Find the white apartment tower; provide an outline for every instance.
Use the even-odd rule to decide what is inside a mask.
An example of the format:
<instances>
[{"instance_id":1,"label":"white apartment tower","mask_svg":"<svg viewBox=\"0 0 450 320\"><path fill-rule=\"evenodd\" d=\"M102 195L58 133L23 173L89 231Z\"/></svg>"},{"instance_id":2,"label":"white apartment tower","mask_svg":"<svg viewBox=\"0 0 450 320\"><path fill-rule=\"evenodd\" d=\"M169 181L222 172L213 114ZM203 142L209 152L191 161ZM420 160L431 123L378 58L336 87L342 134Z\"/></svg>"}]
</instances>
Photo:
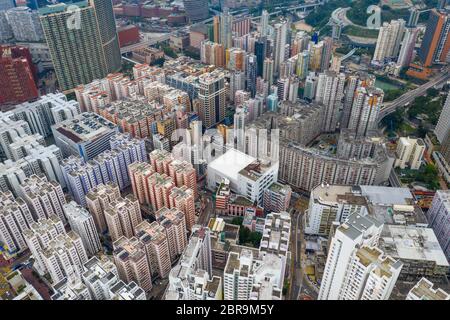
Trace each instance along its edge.
<instances>
[{"instance_id":1,"label":"white apartment tower","mask_svg":"<svg viewBox=\"0 0 450 320\"><path fill-rule=\"evenodd\" d=\"M13 195L10 191L4 192L0 192L0 240L7 251L11 254L25 250L27 246L23 236L23 232L28 229L30 225L34 222L30 211L25 202L20 198L15 199Z\"/></svg>"},{"instance_id":2,"label":"white apartment tower","mask_svg":"<svg viewBox=\"0 0 450 320\"><path fill-rule=\"evenodd\" d=\"M385 58L395 58L398 56L401 42L405 29L405 21L401 19L397 20L392 20L390 23L384 22L382 27L380 28L378 36L377 43L372 61L378 64L384 64Z\"/></svg>"},{"instance_id":3,"label":"white apartment tower","mask_svg":"<svg viewBox=\"0 0 450 320\"><path fill-rule=\"evenodd\" d=\"M41 275L49 273L54 284L55 284L74 274L80 276L83 270L82 266L88 259L88 257L81 238L73 231L66 233L62 222L57 216L53 215L46 219L40 219L31 225L29 229L24 231L24 238L35 260L35 267Z\"/></svg>"},{"instance_id":4,"label":"white apartment tower","mask_svg":"<svg viewBox=\"0 0 450 320\"><path fill-rule=\"evenodd\" d=\"M360 248L355 250L347 266L346 275L337 299L342 300L388 300L391 294L400 272L403 265L400 261L394 259L389 256L385 256L379 248L364 245Z\"/></svg>"},{"instance_id":5,"label":"white apartment tower","mask_svg":"<svg viewBox=\"0 0 450 320\"><path fill-rule=\"evenodd\" d=\"M52 215L56 215L63 223L66 223L66 219L63 207L66 203L65 197L61 186L56 181L49 181L44 177L40 177L36 175L32 175L24 180L20 187L19 195L24 199L33 215L35 220L43 218L48 218Z\"/></svg>"},{"instance_id":6,"label":"white apartment tower","mask_svg":"<svg viewBox=\"0 0 450 320\"><path fill-rule=\"evenodd\" d=\"M425 151L425 144L423 140L419 138L415 139L407 137L401 137L398 141L396 153L397 158L395 162L394 166L403 169L409 166L410 169L415 170L419 169L421 165L423 155Z\"/></svg>"},{"instance_id":7,"label":"white apartment tower","mask_svg":"<svg viewBox=\"0 0 450 320\"><path fill-rule=\"evenodd\" d=\"M67 219L72 230L74 231L80 236L87 251L91 256L102 250L102 246L95 226L94 220L91 214L84 208L79 206L76 202L72 201L64 205L64 209Z\"/></svg>"},{"instance_id":8,"label":"white apartment tower","mask_svg":"<svg viewBox=\"0 0 450 320\"><path fill-rule=\"evenodd\" d=\"M337 300L342 298L341 291L346 280L346 274L355 252L358 248L364 245L371 246L376 246L378 242L382 229L383 225L369 216L362 216L358 214L352 214L347 221L338 227L331 241L318 298L320 300Z\"/></svg>"}]
</instances>

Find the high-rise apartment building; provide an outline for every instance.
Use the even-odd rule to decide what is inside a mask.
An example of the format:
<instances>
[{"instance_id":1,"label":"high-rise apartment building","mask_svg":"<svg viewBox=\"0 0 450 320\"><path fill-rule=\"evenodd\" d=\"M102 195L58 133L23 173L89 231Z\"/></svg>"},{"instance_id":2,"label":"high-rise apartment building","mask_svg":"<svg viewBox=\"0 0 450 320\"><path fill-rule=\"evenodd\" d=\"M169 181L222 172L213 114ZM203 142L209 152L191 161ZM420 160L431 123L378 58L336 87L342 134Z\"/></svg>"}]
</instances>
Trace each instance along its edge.
<instances>
[{"instance_id":1,"label":"high-rise apartment building","mask_svg":"<svg viewBox=\"0 0 450 320\"><path fill-rule=\"evenodd\" d=\"M109 203L104 210L104 216L112 241L116 241L123 236L130 238L135 235L135 227L142 222L142 217L138 200L131 194L129 194L123 198L122 197L114 200Z\"/></svg>"},{"instance_id":2,"label":"high-rise apartment building","mask_svg":"<svg viewBox=\"0 0 450 320\"><path fill-rule=\"evenodd\" d=\"M38 98L38 91L34 79L32 62L25 57L20 53L18 54L12 47L0 47L0 106L8 104L15 104Z\"/></svg>"},{"instance_id":3,"label":"high-rise apartment building","mask_svg":"<svg viewBox=\"0 0 450 320\"><path fill-rule=\"evenodd\" d=\"M434 231L438 240L447 259L450 259L450 195L450 191L446 190L438 190L435 194L430 208L427 214L430 226Z\"/></svg>"},{"instance_id":4,"label":"high-rise apartment building","mask_svg":"<svg viewBox=\"0 0 450 320\"><path fill-rule=\"evenodd\" d=\"M267 254L261 257L245 247L239 252L235 252L231 251L228 256L226 265L224 269L223 283L224 293L224 300L281 300L282 294L281 289L285 275L280 272L282 265L282 258L274 254Z\"/></svg>"},{"instance_id":5,"label":"high-rise apartment building","mask_svg":"<svg viewBox=\"0 0 450 320\"><path fill-rule=\"evenodd\" d=\"M358 136L365 136L372 130L377 129L377 120L383 100L384 94L383 90L373 87L358 87L354 94L352 107L349 120L348 128L355 131Z\"/></svg>"},{"instance_id":6,"label":"high-rise apartment building","mask_svg":"<svg viewBox=\"0 0 450 320\"><path fill-rule=\"evenodd\" d=\"M269 87L273 84L274 78L274 60L270 58L265 58L263 64L263 79L268 82Z\"/></svg>"},{"instance_id":7,"label":"high-rise apartment building","mask_svg":"<svg viewBox=\"0 0 450 320\"><path fill-rule=\"evenodd\" d=\"M204 127L209 128L223 121L225 117L225 108L226 94L224 73L218 69L210 73L206 73L202 74L198 77L199 85L198 99L199 99L198 113Z\"/></svg>"},{"instance_id":8,"label":"high-rise apartment building","mask_svg":"<svg viewBox=\"0 0 450 320\"><path fill-rule=\"evenodd\" d=\"M204 40L206 41L202 41L200 49L200 59L202 63L209 65L213 65L219 67L225 67L225 51L223 45L215 42Z\"/></svg>"},{"instance_id":9,"label":"high-rise apartment building","mask_svg":"<svg viewBox=\"0 0 450 320\"><path fill-rule=\"evenodd\" d=\"M191 231L193 226L195 223L195 196L193 190L185 186L180 187L175 187L171 189L169 196L169 200L170 208L176 208L184 213L186 222L186 230Z\"/></svg>"},{"instance_id":10,"label":"high-rise apartment building","mask_svg":"<svg viewBox=\"0 0 450 320\"><path fill-rule=\"evenodd\" d=\"M401 68L403 67L407 67L412 62L414 55L414 51L419 29L415 28L406 28L405 30L405 34L402 41L397 62L397 66Z\"/></svg>"},{"instance_id":11,"label":"high-rise apartment building","mask_svg":"<svg viewBox=\"0 0 450 320\"><path fill-rule=\"evenodd\" d=\"M281 64L285 59L285 49L287 38L287 34L288 24L285 20L281 22L274 25L275 32L273 55L274 66L273 71L276 74L278 74L280 69Z\"/></svg>"},{"instance_id":12,"label":"high-rise apartment building","mask_svg":"<svg viewBox=\"0 0 450 320\"><path fill-rule=\"evenodd\" d=\"M298 53L297 57L296 74L301 80L305 79L308 73L309 63L309 59L310 55L309 51L305 50L299 53Z\"/></svg>"},{"instance_id":13,"label":"high-rise apartment building","mask_svg":"<svg viewBox=\"0 0 450 320\"><path fill-rule=\"evenodd\" d=\"M127 285L119 279L117 268L112 259L104 255L99 258L97 257L93 257L84 264L84 271L82 275L82 280L90 292L92 299L97 300L145 300L146 298L145 293L133 280Z\"/></svg>"},{"instance_id":14,"label":"high-rise apartment building","mask_svg":"<svg viewBox=\"0 0 450 320\"><path fill-rule=\"evenodd\" d=\"M43 31L39 20L39 16L38 12L27 7L22 6L18 7L12 8L6 11L6 17L11 28L15 39L18 42L41 42L44 38Z\"/></svg>"},{"instance_id":15,"label":"high-rise apartment building","mask_svg":"<svg viewBox=\"0 0 450 320\"><path fill-rule=\"evenodd\" d=\"M51 126L67 120L73 119L75 117L80 114L80 108L78 102L74 100L67 100L67 97L61 93L49 93L49 94L42 96L37 100L33 102L26 102L16 106L11 111L14 115L13 117L18 120L20 119L26 121L29 125L32 133L39 134L44 137L46 137L52 134Z\"/></svg>"},{"instance_id":16,"label":"high-rise apartment building","mask_svg":"<svg viewBox=\"0 0 450 320\"><path fill-rule=\"evenodd\" d=\"M270 17L267 11L268 10L263 10L261 15L260 28L261 29L260 32L261 36L264 37L268 35L269 21L269 17Z\"/></svg>"},{"instance_id":17,"label":"high-rise apartment building","mask_svg":"<svg viewBox=\"0 0 450 320\"><path fill-rule=\"evenodd\" d=\"M173 181L176 186L182 188L180 187L185 186L191 189L196 199L198 195L197 180L197 174L192 164L186 161L176 159L169 164L168 168L169 170L169 174Z\"/></svg>"},{"instance_id":18,"label":"high-rise apartment building","mask_svg":"<svg viewBox=\"0 0 450 320\"><path fill-rule=\"evenodd\" d=\"M98 252L102 250L102 246L97 232L93 217L86 209L80 206L76 202L72 201L64 205L64 209L67 219L72 230L78 234L81 238L83 242L85 248L90 256L94 255Z\"/></svg>"},{"instance_id":19,"label":"high-rise apartment building","mask_svg":"<svg viewBox=\"0 0 450 320\"><path fill-rule=\"evenodd\" d=\"M122 190L130 186L131 182L129 175L128 166L135 162L141 162L146 160L144 140L132 139L127 135L119 134L111 137L110 141L105 141L112 149L101 153L92 160L85 162L80 158L72 156L61 161L61 166L66 183L70 193L76 202L83 206L87 205L85 197L87 193L98 185L113 182L118 185L119 189ZM109 146L101 145L103 149Z\"/></svg>"},{"instance_id":20,"label":"high-rise apartment building","mask_svg":"<svg viewBox=\"0 0 450 320\"><path fill-rule=\"evenodd\" d=\"M0 240L9 254L19 253L27 248L26 242L23 237L23 232L28 229L30 225L34 222L33 218L29 209L25 202L20 198L15 199L13 195L10 191L4 192L0 192Z\"/></svg>"},{"instance_id":21,"label":"high-rise apartment building","mask_svg":"<svg viewBox=\"0 0 450 320\"><path fill-rule=\"evenodd\" d=\"M107 230L107 226L104 213L107 207L112 203L116 201L121 198L120 191L117 185L111 182L106 184L100 184L89 191L86 196L86 206L93 217L98 233L102 233Z\"/></svg>"},{"instance_id":22,"label":"high-rise apartment building","mask_svg":"<svg viewBox=\"0 0 450 320\"><path fill-rule=\"evenodd\" d=\"M149 187L148 180L155 172L151 164L143 162L135 162L128 167L133 193L138 200L140 204L150 204L151 202L150 195L150 191Z\"/></svg>"},{"instance_id":23,"label":"high-rise apartment building","mask_svg":"<svg viewBox=\"0 0 450 320\"><path fill-rule=\"evenodd\" d=\"M315 97L315 101L323 104L326 106L323 118L322 129L325 132L334 132L337 126L339 118L339 110L342 105L342 101L344 96L345 76L343 73L336 73L331 71L327 71L318 75L319 77L317 85L317 92Z\"/></svg>"},{"instance_id":24,"label":"high-rise apartment building","mask_svg":"<svg viewBox=\"0 0 450 320\"><path fill-rule=\"evenodd\" d=\"M156 211L164 207L170 207L169 196L172 190L175 186L172 178L165 174L155 173L150 176L147 180L149 188L149 199L154 211Z\"/></svg>"},{"instance_id":25,"label":"high-rise apartment building","mask_svg":"<svg viewBox=\"0 0 450 320\"><path fill-rule=\"evenodd\" d=\"M403 169L408 165L411 170L415 170L419 169L422 163L422 158L425 151L425 144L423 140L419 138L415 139L407 137L402 137L398 140L396 154L397 158L394 166Z\"/></svg>"},{"instance_id":26,"label":"high-rise apartment building","mask_svg":"<svg viewBox=\"0 0 450 320\"><path fill-rule=\"evenodd\" d=\"M331 60L333 45L333 40L332 38L327 36L322 40L323 42L323 52L321 58L322 58L321 65L321 72L327 71L329 68Z\"/></svg>"},{"instance_id":27,"label":"high-rise apartment building","mask_svg":"<svg viewBox=\"0 0 450 320\"><path fill-rule=\"evenodd\" d=\"M246 55L247 55L245 51L239 48L233 47L226 49L226 57L225 55L226 67L227 69L233 71L245 71L245 67L246 67L245 63Z\"/></svg>"},{"instance_id":28,"label":"high-rise apartment building","mask_svg":"<svg viewBox=\"0 0 450 320\"><path fill-rule=\"evenodd\" d=\"M430 13L426 28L426 29L418 55L424 67L428 67L436 63L444 63L448 61L448 55L450 48L450 14L444 11L440 11L433 9Z\"/></svg>"},{"instance_id":29,"label":"high-rise apartment building","mask_svg":"<svg viewBox=\"0 0 450 320\"><path fill-rule=\"evenodd\" d=\"M269 212L278 212L287 211L289 207L292 192L291 188L287 185L282 184L278 182L274 182L271 186L264 191L263 206L264 209Z\"/></svg>"},{"instance_id":30,"label":"high-rise apartment building","mask_svg":"<svg viewBox=\"0 0 450 320\"><path fill-rule=\"evenodd\" d=\"M88 1L74 3L78 8L78 19L73 19L73 12L67 10L68 4L60 3L39 9L40 18L46 40L50 50L59 85L63 91L70 90L81 84L86 84L96 79L103 78L109 73L119 71L121 64L121 60L113 10L111 1L105 0L90 0Z\"/></svg>"},{"instance_id":31,"label":"high-rise apartment building","mask_svg":"<svg viewBox=\"0 0 450 320\"><path fill-rule=\"evenodd\" d=\"M281 264L279 270L281 277L285 274L288 260L289 260L291 255L289 246L291 234L291 218L289 213L285 211L279 213L273 212L267 215L265 220L264 227L259 249L262 256L273 254L281 258ZM281 285L280 282L277 284Z\"/></svg>"},{"instance_id":32,"label":"high-rise apartment building","mask_svg":"<svg viewBox=\"0 0 450 320\"><path fill-rule=\"evenodd\" d=\"M182 254L188 242L187 238L186 227L186 223L185 214L176 208L169 209L165 207L163 207L155 213L156 218L158 223L165 228L165 230L169 247L170 257L171 262L174 262L178 256Z\"/></svg>"},{"instance_id":33,"label":"high-rise apartment building","mask_svg":"<svg viewBox=\"0 0 450 320\"><path fill-rule=\"evenodd\" d=\"M339 292L337 299L342 300L388 300L395 285L403 265L400 261L396 260L389 256L386 256L379 248L364 245L360 248L357 248L353 253L347 265L346 275Z\"/></svg>"},{"instance_id":34,"label":"high-rise apartment building","mask_svg":"<svg viewBox=\"0 0 450 320\"><path fill-rule=\"evenodd\" d=\"M319 296L319 300L335 300L342 299L341 290L345 287L347 270L350 270L349 266L358 248L365 246L372 247L377 245L382 229L383 225L369 216L362 216L356 213L348 217L348 220L337 228L331 241L320 289Z\"/></svg>"},{"instance_id":35,"label":"high-rise apartment building","mask_svg":"<svg viewBox=\"0 0 450 320\"><path fill-rule=\"evenodd\" d=\"M136 236L144 246L150 266L153 275L157 274L161 278L166 278L170 272L171 266L171 259L168 239L165 228L156 221L150 223L147 221L143 221L135 227Z\"/></svg>"},{"instance_id":36,"label":"high-rise apartment building","mask_svg":"<svg viewBox=\"0 0 450 320\"><path fill-rule=\"evenodd\" d=\"M152 282L150 264L148 260L144 245L135 236L128 239L123 236L113 243L114 248L113 255L120 279L127 283L133 281L137 283L145 292L149 292L152 288Z\"/></svg>"},{"instance_id":37,"label":"high-rise apartment building","mask_svg":"<svg viewBox=\"0 0 450 320\"><path fill-rule=\"evenodd\" d=\"M448 135L450 131L450 94L448 94L440 115L436 126L434 130L434 134L435 133L438 140L441 144L444 144L445 140Z\"/></svg>"},{"instance_id":38,"label":"high-rise apartment building","mask_svg":"<svg viewBox=\"0 0 450 320\"><path fill-rule=\"evenodd\" d=\"M165 295L165 300L222 300L222 282L220 277L212 276L211 239L211 231L207 228L196 225L193 229L193 233L177 265L173 267L169 275L169 285Z\"/></svg>"},{"instance_id":39,"label":"high-rise apartment building","mask_svg":"<svg viewBox=\"0 0 450 320\"><path fill-rule=\"evenodd\" d=\"M40 177L36 175L32 175L24 180L20 187L19 195L27 204L35 220L48 218L53 215L57 216L63 223L66 223L66 219L64 211L64 206L66 203L65 196L61 187L56 181L49 181L44 177Z\"/></svg>"},{"instance_id":40,"label":"high-rise apartment building","mask_svg":"<svg viewBox=\"0 0 450 320\"><path fill-rule=\"evenodd\" d=\"M450 300L450 294L449 294L440 288L433 288L434 284L424 277L409 291L407 296L405 300Z\"/></svg>"},{"instance_id":41,"label":"high-rise apartment building","mask_svg":"<svg viewBox=\"0 0 450 320\"><path fill-rule=\"evenodd\" d=\"M385 59L390 59L398 57L400 45L405 31L405 21L401 19L398 20L392 20L390 23L384 22L379 32L378 36L377 43L372 61L377 64L383 65L385 63Z\"/></svg>"},{"instance_id":42,"label":"high-rise apartment building","mask_svg":"<svg viewBox=\"0 0 450 320\"><path fill-rule=\"evenodd\" d=\"M233 19L233 15L229 13L228 8L225 8L220 16L219 31L219 43L222 44L225 50L232 47L232 33Z\"/></svg>"},{"instance_id":43,"label":"high-rise apartment building","mask_svg":"<svg viewBox=\"0 0 450 320\"><path fill-rule=\"evenodd\" d=\"M80 277L83 270L83 265L88 259L88 257L81 238L74 231L65 232L63 224L54 214L47 219L40 219L31 225L29 229L24 231L24 238L35 260L35 266L39 273L42 275L48 272L50 274L53 285L72 275L76 275Z\"/></svg>"}]
</instances>

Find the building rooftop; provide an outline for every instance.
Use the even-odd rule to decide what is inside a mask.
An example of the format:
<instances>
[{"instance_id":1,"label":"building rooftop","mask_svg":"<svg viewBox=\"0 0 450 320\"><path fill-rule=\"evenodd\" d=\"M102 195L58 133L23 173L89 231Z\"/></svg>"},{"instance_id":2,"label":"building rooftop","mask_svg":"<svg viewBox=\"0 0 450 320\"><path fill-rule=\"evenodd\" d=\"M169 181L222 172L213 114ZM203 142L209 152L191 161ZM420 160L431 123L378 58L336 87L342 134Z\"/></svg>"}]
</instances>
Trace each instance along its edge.
<instances>
[{"instance_id":1,"label":"building rooftop","mask_svg":"<svg viewBox=\"0 0 450 320\"><path fill-rule=\"evenodd\" d=\"M434 262L439 266L444 266L448 268L449 264L432 229L420 227L411 226L385 225L380 238L379 247L387 254L395 259L408 260L420 260Z\"/></svg>"},{"instance_id":2,"label":"building rooftop","mask_svg":"<svg viewBox=\"0 0 450 320\"><path fill-rule=\"evenodd\" d=\"M225 175L227 179L234 181L238 180L240 172L244 169L249 165L257 160L257 159L250 156L244 153L232 148L230 149L222 155L218 157L208 164L208 169L213 169L217 171L221 172Z\"/></svg>"},{"instance_id":3,"label":"building rooftop","mask_svg":"<svg viewBox=\"0 0 450 320\"><path fill-rule=\"evenodd\" d=\"M53 129L57 131L75 143L77 143L94 140L114 130L117 130L115 124L104 118L94 113L88 113L86 112L79 115L72 119L61 122L55 125Z\"/></svg>"},{"instance_id":4,"label":"building rooftop","mask_svg":"<svg viewBox=\"0 0 450 320\"><path fill-rule=\"evenodd\" d=\"M450 295L446 292L440 288L433 288L434 284L425 278L423 278L409 291L411 292L407 295L413 295L421 300L450 300Z\"/></svg>"}]
</instances>

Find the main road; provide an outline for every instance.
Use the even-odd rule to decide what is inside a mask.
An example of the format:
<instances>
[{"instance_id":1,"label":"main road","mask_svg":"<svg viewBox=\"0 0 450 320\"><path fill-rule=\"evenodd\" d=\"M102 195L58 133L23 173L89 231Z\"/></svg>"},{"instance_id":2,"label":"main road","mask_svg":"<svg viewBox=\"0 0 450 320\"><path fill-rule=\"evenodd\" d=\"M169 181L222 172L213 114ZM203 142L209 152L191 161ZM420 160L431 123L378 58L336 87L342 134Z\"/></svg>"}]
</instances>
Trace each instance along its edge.
<instances>
[{"instance_id":1,"label":"main road","mask_svg":"<svg viewBox=\"0 0 450 320\"><path fill-rule=\"evenodd\" d=\"M385 103L383 108L381 110L378 119L379 123L383 118L392 113L396 111L397 108L402 107L410 103L417 97L424 95L428 89L441 84L445 82L450 79L449 69L447 66L440 74L436 76L426 83L415 89L407 92L398 98L391 102Z\"/></svg>"}]
</instances>

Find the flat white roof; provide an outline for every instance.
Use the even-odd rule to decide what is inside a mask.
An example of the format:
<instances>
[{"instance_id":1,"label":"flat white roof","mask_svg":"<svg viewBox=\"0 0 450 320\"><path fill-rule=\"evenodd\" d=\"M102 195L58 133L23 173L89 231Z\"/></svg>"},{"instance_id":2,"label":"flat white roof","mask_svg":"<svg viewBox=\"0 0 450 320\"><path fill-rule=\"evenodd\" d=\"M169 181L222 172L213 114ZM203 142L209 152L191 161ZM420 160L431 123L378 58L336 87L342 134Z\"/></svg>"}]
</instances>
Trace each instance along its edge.
<instances>
[{"instance_id":1,"label":"flat white roof","mask_svg":"<svg viewBox=\"0 0 450 320\"><path fill-rule=\"evenodd\" d=\"M449 266L449 264L432 229L411 226L385 225L382 236L381 236L383 244L382 246L385 252L395 258L415 260L435 261L438 266Z\"/></svg>"},{"instance_id":2,"label":"flat white roof","mask_svg":"<svg viewBox=\"0 0 450 320\"><path fill-rule=\"evenodd\" d=\"M242 152L235 149L230 149L222 155L218 157L209 164L208 165L208 170L212 169L220 173L225 177L230 180L234 182L238 180L238 173L247 166L253 162L257 160L257 159Z\"/></svg>"}]
</instances>

